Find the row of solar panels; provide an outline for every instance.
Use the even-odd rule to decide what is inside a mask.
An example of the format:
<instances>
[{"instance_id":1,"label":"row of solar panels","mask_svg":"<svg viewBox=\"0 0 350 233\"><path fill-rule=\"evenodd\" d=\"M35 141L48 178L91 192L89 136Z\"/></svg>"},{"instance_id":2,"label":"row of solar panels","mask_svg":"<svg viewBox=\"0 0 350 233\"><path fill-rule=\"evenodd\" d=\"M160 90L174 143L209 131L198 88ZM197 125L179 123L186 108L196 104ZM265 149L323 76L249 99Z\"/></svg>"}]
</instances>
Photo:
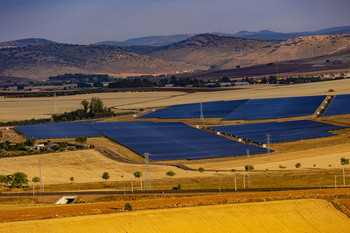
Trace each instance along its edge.
<instances>
[{"instance_id":1,"label":"row of solar panels","mask_svg":"<svg viewBox=\"0 0 350 233\"><path fill-rule=\"evenodd\" d=\"M343 126L337 126L325 123L307 120L303 120L299 121L279 122L255 123L257 124L230 125L226 126L209 127L211 129L217 131L253 142L261 144L267 144L267 134L271 135L269 138L271 143L278 143L295 141L316 138L333 136L335 135L331 131L347 128Z\"/></svg>"},{"instance_id":2,"label":"row of solar panels","mask_svg":"<svg viewBox=\"0 0 350 233\"><path fill-rule=\"evenodd\" d=\"M31 125L15 127L29 138L45 139L52 138L92 137L105 136L129 148L139 154L150 153L151 160L197 159L212 158L232 156L245 155L248 149L250 154L258 154L267 153L267 149L242 143L205 131L194 128L179 122L161 123L147 121L145 122L75 122ZM210 129L241 138L250 141L262 144L266 143L266 135L270 133L271 139L271 143L287 142L315 138L333 136L334 134L328 131L343 129L345 127L307 120L302 121L276 122L210 127Z\"/></svg>"},{"instance_id":3,"label":"row of solar panels","mask_svg":"<svg viewBox=\"0 0 350 233\"><path fill-rule=\"evenodd\" d=\"M199 118L202 116L206 118L220 117L225 118L222 120L237 120L242 119L251 120L268 119L303 116L312 115L320 106L326 97L325 94L321 96L313 96L295 97L279 98L239 100L229 101L224 101L206 102L202 103L202 108L200 103L176 105L140 116L139 118L161 118L165 119L178 118ZM337 95L323 115L324 116L343 114L350 113L350 95Z\"/></svg>"},{"instance_id":4,"label":"row of solar panels","mask_svg":"<svg viewBox=\"0 0 350 233\"><path fill-rule=\"evenodd\" d=\"M267 153L267 149L238 142L209 132L194 128L180 122L170 123L140 122L107 122L101 123L79 122L64 123L42 124L15 127L29 138L45 139L48 138L64 138L84 136L88 137L105 136L129 148L139 154L150 153L150 159L155 161L162 160L193 159L200 159L233 156L246 155L248 149L250 154L260 154Z\"/></svg>"}]
</instances>

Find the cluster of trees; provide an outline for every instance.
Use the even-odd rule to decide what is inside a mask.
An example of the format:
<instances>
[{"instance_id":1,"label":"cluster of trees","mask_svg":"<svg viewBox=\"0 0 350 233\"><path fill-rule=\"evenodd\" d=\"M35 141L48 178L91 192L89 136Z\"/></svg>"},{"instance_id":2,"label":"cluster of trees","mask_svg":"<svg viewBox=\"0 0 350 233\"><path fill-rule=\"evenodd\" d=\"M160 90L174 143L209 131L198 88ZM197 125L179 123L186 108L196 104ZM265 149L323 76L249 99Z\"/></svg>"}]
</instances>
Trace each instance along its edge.
<instances>
[{"instance_id":1,"label":"cluster of trees","mask_svg":"<svg viewBox=\"0 0 350 233\"><path fill-rule=\"evenodd\" d=\"M156 83L152 82L148 79L140 79L136 78L134 79L124 79L114 82L108 84L108 88L129 88L146 87L154 87L158 86Z\"/></svg>"},{"instance_id":2,"label":"cluster of trees","mask_svg":"<svg viewBox=\"0 0 350 233\"><path fill-rule=\"evenodd\" d=\"M77 74L67 74L54 76L48 78L52 81L59 81L71 83L84 83L109 82L113 80L109 75L95 74L83 74L79 73Z\"/></svg>"},{"instance_id":3,"label":"cluster of trees","mask_svg":"<svg viewBox=\"0 0 350 233\"><path fill-rule=\"evenodd\" d=\"M7 141L0 143L0 158L5 157L9 157L35 154L55 152L65 151L68 146L70 150L79 150L93 148L93 146L89 146L83 145L87 141L87 137L79 137L74 140L79 144L70 143L66 142L60 142L54 143L49 140L43 143L46 147L43 147L38 150L33 149L34 144L35 146L36 139L32 138L25 141L26 142L14 143L7 140Z\"/></svg>"},{"instance_id":4,"label":"cluster of trees","mask_svg":"<svg viewBox=\"0 0 350 233\"><path fill-rule=\"evenodd\" d=\"M260 83L263 84L268 84L266 83L273 84L289 84L306 83L315 82L328 81L338 79L344 79L344 77L340 77L338 78L332 79L317 77L290 77L282 80L278 80L276 76L270 76L268 79L264 77L261 81Z\"/></svg>"},{"instance_id":5,"label":"cluster of trees","mask_svg":"<svg viewBox=\"0 0 350 233\"><path fill-rule=\"evenodd\" d=\"M28 183L27 175L25 173L21 172L18 172L11 175L0 175L0 184L3 186L8 186L12 187L21 188L25 185L29 184Z\"/></svg>"},{"instance_id":6,"label":"cluster of trees","mask_svg":"<svg viewBox=\"0 0 350 233\"><path fill-rule=\"evenodd\" d=\"M104 107L102 100L98 97L92 97L91 101L84 100L80 103L83 107L83 109L79 109L71 112L66 112L63 114L57 115L53 115L53 120L56 122L61 122L78 120L91 119L97 118L108 117L116 116L116 115L111 109L111 108Z\"/></svg>"}]
</instances>

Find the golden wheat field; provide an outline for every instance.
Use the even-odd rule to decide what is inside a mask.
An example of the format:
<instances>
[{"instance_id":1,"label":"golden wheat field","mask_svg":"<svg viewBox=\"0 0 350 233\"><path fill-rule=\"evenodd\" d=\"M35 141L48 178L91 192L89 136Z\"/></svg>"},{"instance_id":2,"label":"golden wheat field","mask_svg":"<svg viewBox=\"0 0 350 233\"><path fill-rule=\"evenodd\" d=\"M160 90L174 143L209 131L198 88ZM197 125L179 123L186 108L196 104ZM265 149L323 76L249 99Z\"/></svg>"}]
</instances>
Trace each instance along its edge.
<instances>
[{"instance_id":1,"label":"golden wheat field","mask_svg":"<svg viewBox=\"0 0 350 233\"><path fill-rule=\"evenodd\" d=\"M257 203L231 204L200 207L190 207L177 209L151 210L103 215L96 215L54 219L16 222L0 223L0 232L34 233L47 232L57 233L60 232L126 232L133 233L148 232L152 233L161 232L258 232L339 232L345 233L350 231L350 219L337 210L328 202L324 200L308 199L310 200L298 200L276 201Z\"/></svg>"},{"instance_id":2,"label":"golden wheat field","mask_svg":"<svg viewBox=\"0 0 350 233\"><path fill-rule=\"evenodd\" d=\"M215 92L199 92L195 93L173 92L125 92L109 93L89 94L70 96L59 96L56 100L56 113L61 113L74 110L81 107L81 101L85 99L89 100L94 96L99 96L107 107L115 107L122 110L159 107L167 106L177 104L211 101L225 100L266 98L302 96L319 95L327 95L330 88L335 90L332 94L349 94L350 79L341 80L314 83L290 85L254 85L238 87L234 90ZM55 110L53 97L29 98L8 98L0 97L0 121L4 121L22 120L34 118L48 118Z\"/></svg>"},{"instance_id":3,"label":"golden wheat field","mask_svg":"<svg viewBox=\"0 0 350 233\"><path fill-rule=\"evenodd\" d=\"M129 181L134 178L133 173L136 171L144 172L145 166L144 164L135 164L119 162L111 159L94 150L85 150L81 151L65 152L16 157L6 158L0 158L0 174L12 174L16 172L25 172L28 176L29 181L35 176L39 176L39 161L41 161L41 167L45 184L49 184L70 183L70 177L74 177L74 182L80 183L97 182L103 182L102 174L107 171L110 175L109 181L122 181L127 180ZM186 171L172 166L160 165L150 165L150 170L152 178L156 179L165 178L167 177L165 173L170 170L175 172L177 178L186 177L198 176L200 172L194 171ZM207 172L200 175L202 176L211 176L215 172Z\"/></svg>"}]
</instances>

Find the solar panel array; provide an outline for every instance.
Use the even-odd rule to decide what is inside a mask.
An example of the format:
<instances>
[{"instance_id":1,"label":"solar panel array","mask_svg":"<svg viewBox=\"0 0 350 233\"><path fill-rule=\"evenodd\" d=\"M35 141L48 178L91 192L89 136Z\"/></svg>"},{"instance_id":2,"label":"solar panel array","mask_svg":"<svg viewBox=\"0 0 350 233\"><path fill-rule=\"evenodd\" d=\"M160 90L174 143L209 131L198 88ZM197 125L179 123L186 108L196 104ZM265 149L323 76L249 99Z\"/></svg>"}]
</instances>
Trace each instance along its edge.
<instances>
[{"instance_id":1,"label":"solar panel array","mask_svg":"<svg viewBox=\"0 0 350 233\"><path fill-rule=\"evenodd\" d=\"M192 103L194 104L189 104L175 105L138 117L141 118L161 118L165 119L176 118L200 118L201 110L200 103ZM225 101L203 102L202 104L203 116L206 118L213 118L224 117L226 116L243 104L248 100L244 99L242 100Z\"/></svg>"},{"instance_id":2,"label":"solar panel array","mask_svg":"<svg viewBox=\"0 0 350 233\"><path fill-rule=\"evenodd\" d=\"M90 126L109 138L129 148L139 154L150 153L150 159L155 161L164 160L189 159L197 159L212 158L232 156L245 155L249 149L250 154L258 154L267 153L267 149L242 143L205 131L191 127L183 123L177 122L164 123L146 122L108 122L106 123L91 123Z\"/></svg>"},{"instance_id":3,"label":"solar panel array","mask_svg":"<svg viewBox=\"0 0 350 233\"><path fill-rule=\"evenodd\" d=\"M323 137L334 136L334 134L327 131L343 129L348 127L337 126L329 124L314 121L306 120L302 120L300 121L278 122L272 122L252 124L233 125L212 127L209 128L230 135L245 139L246 140L262 144L266 144L266 135L269 134L271 135L271 143L277 143L295 141L307 139L318 138Z\"/></svg>"},{"instance_id":4,"label":"solar panel array","mask_svg":"<svg viewBox=\"0 0 350 233\"><path fill-rule=\"evenodd\" d=\"M327 96L307 96L303 97L296 97L280 98L258 99L251 99L227 116L222 120L234 120L243 119L250 120L267 119L289 117L303 116L307 115L311 115L315 112L326 97Z\"/></svg>"},{"instance_id":5,"label":"solar panel array","mask_svg":"<svg viewBox=\"0 0 350 233\"><path fill-rule=\"evenodd\" d=\"M345 114L350 114L350 94L345 94L347 95L336 95L335 97L328 108L326 110L323 115L324 116L336 115Z\"/></svg>"},{"instance_id":6,"label":"solar panel array","mask_svg":"<svg viewBox=\"0 0 350 233\"><path fill-rule=\"evenodd\" d=\"M24 134L29 138L43 139L58 138L72 138L85 136L86 137L98 137L102 135L95 130L88 126L86 121L79 121L77 122L68 122L58 123L40 124L20 126L14 127L18 130Z\"/></svg>"}]
</instances>

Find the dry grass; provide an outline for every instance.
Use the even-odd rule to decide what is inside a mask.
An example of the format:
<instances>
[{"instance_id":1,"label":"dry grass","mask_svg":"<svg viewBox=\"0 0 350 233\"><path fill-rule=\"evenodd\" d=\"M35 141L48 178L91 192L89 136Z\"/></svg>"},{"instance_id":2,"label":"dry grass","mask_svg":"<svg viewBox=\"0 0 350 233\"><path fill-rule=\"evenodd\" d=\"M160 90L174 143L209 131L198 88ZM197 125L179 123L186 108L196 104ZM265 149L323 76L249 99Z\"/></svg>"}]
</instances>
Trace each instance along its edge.
<instances>
[{"instance_id":1,"label":"dry grass","mask_svg":"<svg viewBox=\"0 0 350 233\"><path fill-rule=\"evenodd\" d=\"M275 201L264 203L251 203L222 205L159 210L151 210L105 215L100 215L84 216L67 218L16 222L0 223L0 232L23 232L27 233L36 232L116 232L229 232L276 232L349 232L350 220L343 214L339 212L328 202L324 200L288 200L286 201Z\"/></svg>"},{"instance_id":2,"label":"dry grass","mask_svg":"<svg viewBox=\"0 0 350 233\"><path fill-rule=\"evenodd\" d=\"M134 178L133 173L136 171L144 172L144 164L135 164L119 162L106 157L95 150L84 150L82 151L64 152L17 157L7 158L0 158L0 174L12 174L19 171L27 174L30 181L34 176L39 176L39 161L41 161L42 167L42 171L44 175L44 180L46 184L70 184L70 177L74 177L74 183L82 183L99 182L103 181L102 176L103 172L108 172L110 175L110 181L121 181L125 180L129 181ZM170 170L176 171L176 177L198 176L200 173L193 171L187 171L171 166L151 165L150 167L152 178L157 179L165 178L166 177L165 173ZM204 176L211 176L214 172L204 174Z\"/></svg>"}]
</instances>

